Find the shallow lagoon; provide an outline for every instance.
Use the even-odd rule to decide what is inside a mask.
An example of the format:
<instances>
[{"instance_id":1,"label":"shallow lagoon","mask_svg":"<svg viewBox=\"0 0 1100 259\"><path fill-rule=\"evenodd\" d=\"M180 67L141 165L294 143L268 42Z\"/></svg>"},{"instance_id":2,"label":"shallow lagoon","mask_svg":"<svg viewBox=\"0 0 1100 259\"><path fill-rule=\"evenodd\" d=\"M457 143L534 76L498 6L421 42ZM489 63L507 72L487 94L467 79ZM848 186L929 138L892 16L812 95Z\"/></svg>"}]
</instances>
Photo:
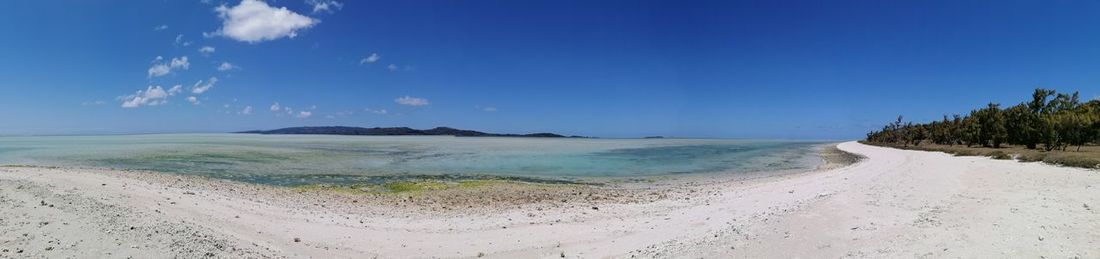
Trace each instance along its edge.
<instances>
[{"instance_id":1,"label":"shallow lagoon","mask_svg":"<svg viewBox=\"0 0 1100 259\"><path fill-rule=\"evenodd\" d=\"M568 179L588 177L627 177L698 173L733 173L809 169L821 163L813 151L820 142L709 139L593 139L406 136L259 135L249 134L155 134L146 135L0 137L0 164L94 167L149 170L174 173L202 175L250 182L287 185L357 181L370 181L427 175L460 176L483 175L548 179Z\"/></svg>"}]
</instances>

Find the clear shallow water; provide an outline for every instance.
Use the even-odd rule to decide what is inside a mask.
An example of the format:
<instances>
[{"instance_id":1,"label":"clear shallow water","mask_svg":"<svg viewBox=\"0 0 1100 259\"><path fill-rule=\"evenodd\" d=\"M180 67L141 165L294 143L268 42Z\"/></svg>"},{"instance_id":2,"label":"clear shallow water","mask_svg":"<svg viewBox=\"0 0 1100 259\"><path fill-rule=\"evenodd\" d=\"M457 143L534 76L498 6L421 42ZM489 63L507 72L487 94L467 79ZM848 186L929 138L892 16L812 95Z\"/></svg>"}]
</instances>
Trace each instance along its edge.
<instances>
[{"instance_id":1,"label":"clear shallow water","mask_svg":"<svg viewBox=\"0 0 1100 259\"><path fill-rule=\"evenodd\" d=\"M82 166L148 170L174 173L203 175L259 183L287 185L377 180L424 175L491 175L554 179L584 177L622 177L698 173L739 173L813 168L820 163L814 152L815 142L695 139L574 139L388 136L263 135L242 134L165 134L161 135L1 137L0 138L0 164L19 164L61 166Z\"/></svg>"}]
</instances>

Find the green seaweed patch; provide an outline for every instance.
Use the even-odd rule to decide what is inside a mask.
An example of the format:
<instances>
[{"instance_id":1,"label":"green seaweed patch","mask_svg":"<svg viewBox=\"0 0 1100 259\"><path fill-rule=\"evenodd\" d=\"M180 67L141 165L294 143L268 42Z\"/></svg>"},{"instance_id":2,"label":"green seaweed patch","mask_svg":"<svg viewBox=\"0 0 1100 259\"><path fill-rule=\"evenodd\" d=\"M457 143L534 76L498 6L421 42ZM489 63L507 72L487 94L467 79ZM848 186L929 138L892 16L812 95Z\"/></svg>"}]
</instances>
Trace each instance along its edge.
<instances>
[{"instance_id":1,"label":"green seaweed patch","mask_svg":"<svg viewBox=\"0 0 1100 259\"><path fill-rule=\"evenodd\" d=\"M382 185L388 192L395 193L422 192L428 191L449 189L451 184L439 181L400 181L396 182L390 182Z\"/></svg>"},{"instance_id":2,"label":"green seaweed patch","mask_svg":"<svg viewBox=\"0 0 1100 259\"><path fill-rule=\"evenodd\" d=\"M460 181L457 186L460 189L475 189L489 187L506 184L519 184L524 182L519 182L503 180L489 179L482 179L480 180L470 180Z\"/></svg>"}]
</instances>

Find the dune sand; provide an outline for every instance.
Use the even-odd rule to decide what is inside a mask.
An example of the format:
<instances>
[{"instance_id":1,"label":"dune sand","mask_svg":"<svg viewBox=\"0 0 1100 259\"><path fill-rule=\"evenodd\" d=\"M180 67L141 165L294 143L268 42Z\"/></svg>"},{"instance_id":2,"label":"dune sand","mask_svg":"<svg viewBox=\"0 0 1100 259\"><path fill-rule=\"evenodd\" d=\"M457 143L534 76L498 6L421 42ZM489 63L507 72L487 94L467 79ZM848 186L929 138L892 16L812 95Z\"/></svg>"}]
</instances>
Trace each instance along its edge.
<instances>
[{"instance_id":1,"label":"dune sand","mask_svg":"<svg viewBox=\"0 0 1100 259\"><path fill-rule=\"evenodd\" d=\"M578 200L567 197L556 203L513 204L440 210L412 207L388 200L380 202L193 177L93 169L18 167L0 167L0 257L137 257L304 257L327 258L487 257L498 258L564 257L573 258L634 257L780 258L891 257L999 257L1100 258L1100 171L973 157L955 157L940 153L890 149L846 142L837 147L868 158L848 167L754 179L682 184L662 190L631 190L650 194L654 199L616 198ZM606 195L598 191L573 196Z\"/></svg>"}]
</instances>

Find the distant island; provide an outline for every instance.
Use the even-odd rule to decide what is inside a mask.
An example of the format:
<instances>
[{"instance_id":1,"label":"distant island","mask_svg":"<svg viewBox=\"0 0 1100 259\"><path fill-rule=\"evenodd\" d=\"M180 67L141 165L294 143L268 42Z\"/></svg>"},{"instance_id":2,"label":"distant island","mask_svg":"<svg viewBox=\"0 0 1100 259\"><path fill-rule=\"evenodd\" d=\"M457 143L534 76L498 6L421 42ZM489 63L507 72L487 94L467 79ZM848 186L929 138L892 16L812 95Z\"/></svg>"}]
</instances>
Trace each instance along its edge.
<instances>
[{"instance_id":1,"label":"distant island","mask_svg":"<svg viewBox=\"0 0 1100 259\"><path fill-rule=\"evenodd\" d=\"M257 130L237 132L234 133L257 134L310 134L333 135L353 135L376 136L446 136L469 137L523 137L546 138L586 138L582 136L568 136L552 133L510 134L489 133L471 130L465 130L446 127L440 127L424 130L414 129L406 127L375 127L371 128L340 126L323 126L321 127L293 127L270 130Z\"/></svg>"}]
</instances>

